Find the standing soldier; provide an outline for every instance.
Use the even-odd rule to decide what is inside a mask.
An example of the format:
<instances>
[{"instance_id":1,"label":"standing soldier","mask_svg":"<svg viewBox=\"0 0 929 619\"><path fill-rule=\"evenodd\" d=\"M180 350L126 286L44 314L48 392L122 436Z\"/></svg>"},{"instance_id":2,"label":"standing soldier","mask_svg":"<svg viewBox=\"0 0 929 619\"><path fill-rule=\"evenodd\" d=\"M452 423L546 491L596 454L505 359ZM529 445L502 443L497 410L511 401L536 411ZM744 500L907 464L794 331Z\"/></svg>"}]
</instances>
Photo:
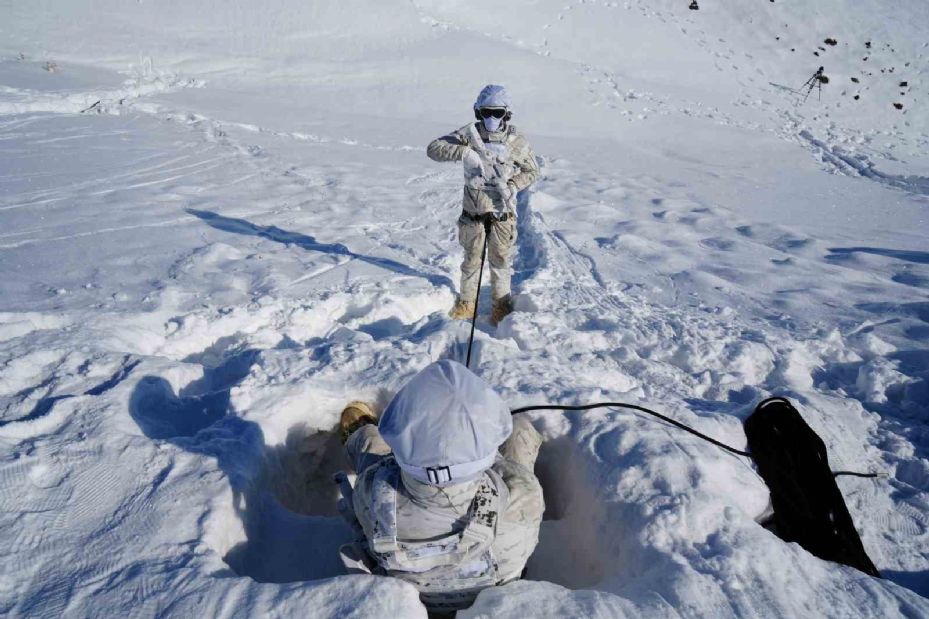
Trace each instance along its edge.
<instances>
[{"instance_id":1,"label":"standing soldier","mask_svg":"<svg viewBox=\"0 0 929 619\"><path fill-rule=\"evenodd\" d=\"M449 315L456 319L470 319L475 312L478 295L478 280L486 230L490 230L487 245L490 265L493 305L491 321L495 326L513 310L510 286L512 256L517 234L516 223L516 194L533 183L538 178L539 168L528 142L509 121L512 117L509 96L504 87L490 84L482 88L473 107L476 121L430 143L427 150L428 157L436 161L463 161L465 182L463 193L463 211L458 220L459 240L464 250L464 259L461 265L460 293Z\"/></svg>"}]
</instances>

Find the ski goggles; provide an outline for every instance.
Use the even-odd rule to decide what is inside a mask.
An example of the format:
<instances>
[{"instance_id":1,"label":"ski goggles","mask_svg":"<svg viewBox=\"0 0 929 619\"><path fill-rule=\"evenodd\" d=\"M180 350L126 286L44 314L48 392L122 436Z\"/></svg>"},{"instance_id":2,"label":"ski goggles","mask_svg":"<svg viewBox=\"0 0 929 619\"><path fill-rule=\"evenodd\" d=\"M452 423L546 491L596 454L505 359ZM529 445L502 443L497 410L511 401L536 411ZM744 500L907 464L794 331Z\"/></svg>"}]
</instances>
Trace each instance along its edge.
<instances>
[{"instance_id":1,"label":"ski goggles","mask_svg":"<svg viewBox=\"0 0 929 619\"><path fill-rule=\"evenodd\" d=\"M507 111L506 108L482 108L478 110L478 112L482 119L486 119L491 117L499 119L503 118L506 114Z\"/></svg>"}]
</instances>

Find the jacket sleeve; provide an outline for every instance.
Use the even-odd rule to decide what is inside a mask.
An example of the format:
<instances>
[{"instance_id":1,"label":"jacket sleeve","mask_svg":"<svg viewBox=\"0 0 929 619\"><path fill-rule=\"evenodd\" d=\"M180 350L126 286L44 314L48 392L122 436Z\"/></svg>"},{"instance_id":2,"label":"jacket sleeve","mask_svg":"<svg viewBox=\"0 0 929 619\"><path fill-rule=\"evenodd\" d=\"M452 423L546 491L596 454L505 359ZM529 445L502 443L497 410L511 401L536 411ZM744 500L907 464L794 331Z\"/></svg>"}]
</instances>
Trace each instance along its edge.
<instances>
[{"instance_id":1,"label":"jacket sleeve","mask_svg":"<svg viewBox=\"0 0 929 619\"><path fill-rule=\"evenodd\" d=\"M515 145L516 149L514 161L519 171L508 181L514 186L516 191L522 191L537 180L540 172L540 169L536 160L535 155L525 138L520 135Z\"/></svg>"},{"instance_id":2,"label":"jacket sleeve","mask_svg":"<svg viewBox=\"0 0 929 619\"><path fill-rule=\"evenodd\" d=\"M537 546L544 510L543 492L540 483L530 471L520 464L504 460L493 467L501 475L507 487L509 497L507 505L503 512L499 515L493 549L494 554L502 577L518 576Z\"/></svg>"},{"instance_id":3,"label":"jacket sleeve","mask_svg":"<svg viewBox=\"0 0 929 619\"><path fill-rule=\"evenodd\" d=\"M438 162L455 161L461 161L468 148L467 141L459 130L433 140L427 147L427 156L431 159Z\"/></svg>"}]
</instances>

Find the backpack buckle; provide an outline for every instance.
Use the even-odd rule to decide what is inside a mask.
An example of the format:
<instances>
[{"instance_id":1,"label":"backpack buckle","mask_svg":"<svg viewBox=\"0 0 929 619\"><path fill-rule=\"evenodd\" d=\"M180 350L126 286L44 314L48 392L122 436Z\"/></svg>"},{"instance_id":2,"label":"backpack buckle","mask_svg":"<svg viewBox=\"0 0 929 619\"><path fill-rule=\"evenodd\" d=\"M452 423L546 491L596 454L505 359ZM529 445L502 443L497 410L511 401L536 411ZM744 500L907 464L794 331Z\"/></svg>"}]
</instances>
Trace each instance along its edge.
<instances>
[{"instance_id":1,"label":"backpack buckle","mask_svg":"<svg viewBox=\"0 0 929 619\"><path fill-rule=\"evenodd\" d=\"M446 483L452 480L449 466L444 466L442 467L426 467L426 473L430 483L435 484Z\"/></svg>"}]
</instances>

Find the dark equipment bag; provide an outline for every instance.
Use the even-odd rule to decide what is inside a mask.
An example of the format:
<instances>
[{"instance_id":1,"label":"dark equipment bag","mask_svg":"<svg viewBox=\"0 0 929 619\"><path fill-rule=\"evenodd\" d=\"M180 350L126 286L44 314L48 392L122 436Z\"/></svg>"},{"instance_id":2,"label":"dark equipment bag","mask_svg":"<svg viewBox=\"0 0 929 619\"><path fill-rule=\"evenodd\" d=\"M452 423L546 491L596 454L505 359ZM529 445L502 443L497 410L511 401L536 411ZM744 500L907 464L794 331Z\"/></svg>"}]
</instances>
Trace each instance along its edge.
<instances>
[{"instance_id":1,"label":"dark equipment bag","mask_svg":"<svg viewBox=\"0 0 929 619\"><path fill-rule=\"evenodd\" d=\"M791 403L784 398L774 397L762 401L744 423L750 454L770 491L776 535L788 542L796 542L809 552L822 559L845 564L877 578L880 574L866 553L829 465L825 444L803 419Z\"/></svg>"}]
</instances>

